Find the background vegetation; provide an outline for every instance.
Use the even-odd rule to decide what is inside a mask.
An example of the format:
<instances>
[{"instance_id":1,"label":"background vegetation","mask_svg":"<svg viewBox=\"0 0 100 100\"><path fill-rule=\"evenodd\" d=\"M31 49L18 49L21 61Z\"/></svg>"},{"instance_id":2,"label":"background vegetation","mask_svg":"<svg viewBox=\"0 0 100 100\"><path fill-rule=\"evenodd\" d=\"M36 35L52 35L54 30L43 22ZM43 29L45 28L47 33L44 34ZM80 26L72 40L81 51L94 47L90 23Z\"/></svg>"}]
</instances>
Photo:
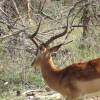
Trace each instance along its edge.
<instances>
[{"instance_id":1,"label":"background vegetation","mask_svg":"<svg viewBox=\"0 0 100 100\"><path fill-rule=\"evenodd\" d=\"M64 44L57 53L57 55L53 57L54 60L57 65L64 67L70 64L75 63L87 61L92 59L99 58L100 56L100 1L98 0L1 0L0 3L0 100L25 100L25 98L21 96L22 97L16 97L18 90L22 93L26 91L27 90L36 90L38 89L46 91L46 86L43 79L42 80L41 74L40 72L35 70L31 65L32 61L34 60L36 51L36 47L29 38L29 36L35 32L37 28L40 21L41 20L42 20L40 28L36 38L42 41L43 42L38 43L46 42L49 38L53 37L58 34L62 33L66 28L68 28L66 34L59 38L50 44L50 46L56 45L56 44L65 42L65 46ZM70 41L73 41L68 44L66 43Z\"/></svg>"}]
</instances>

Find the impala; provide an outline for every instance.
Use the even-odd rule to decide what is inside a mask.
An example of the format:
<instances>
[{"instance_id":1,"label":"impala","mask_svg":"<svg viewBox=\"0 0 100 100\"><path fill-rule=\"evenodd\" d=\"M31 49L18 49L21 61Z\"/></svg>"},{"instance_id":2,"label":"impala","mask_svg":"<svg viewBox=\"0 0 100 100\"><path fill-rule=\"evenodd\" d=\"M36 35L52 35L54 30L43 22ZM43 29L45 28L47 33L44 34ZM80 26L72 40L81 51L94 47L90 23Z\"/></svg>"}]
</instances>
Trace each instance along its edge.
<instances>
[{"instance_id":1,"label":"impala","mask_svg":"<svg viewBox=\"0 0 100 100\"><path fill-rule=\"evenodd\" d=\"M61 47L62 44L49 48L47 45L52 41L56 39L56 37L58 38L58 36L53 37L52 39L52 37L45 43L39 47L37 43L36 44L36 39L34 38L38 32L40 25L39 23L39 25L35 33L36 34L31 35L30 38L36 45L38 47L37 51L38 50L36 58L32 64L35 67L39 67L41 69L42 75L45 81L49 87L58 92L63 96L65 97L65 100L78 100L80 96L86 94L95 92L100 91L100 58L94 59L90 61L80 63L76 63L65 67L66 68L60 69L61 67L58 66L54 64L51 54L58 51L57 50ZM66 31L65 29L64 33ZM60 35L59 36L60 38Z\"/></svg>"},{"instance_id":2,"label":"impala","mask_svg":"<svg viewBox=\"0 0 100 100\"><path fill-rule=\"evenodd\" d=\"M58 69L57 65L55 65L52 59L51 53L56 51L58 49L54 47L49 49L44 47L43 47L40 54L38 55L33 64L33 66L37 66L36 67L40 66L42 74L44 79L48 85L49 87L63 95L66 99L66 96L68 100L78 100L78 97L81 95L87 94L88 93L95 92L100 90L100 58L96 59L83 63L71 64L73 65L66 66L66 68L62 69Z\"/></svg>"}]
</instances>

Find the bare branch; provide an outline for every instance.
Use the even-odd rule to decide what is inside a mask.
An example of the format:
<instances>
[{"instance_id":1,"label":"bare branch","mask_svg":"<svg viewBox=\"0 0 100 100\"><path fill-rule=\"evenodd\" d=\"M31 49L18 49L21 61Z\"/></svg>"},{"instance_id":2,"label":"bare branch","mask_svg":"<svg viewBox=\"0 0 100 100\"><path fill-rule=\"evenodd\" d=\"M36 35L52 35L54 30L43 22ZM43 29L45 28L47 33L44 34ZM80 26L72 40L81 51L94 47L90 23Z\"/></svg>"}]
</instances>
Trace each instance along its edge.
<instances>
[{"instance_id":1,"label":"bare branch","mask_svg":"<svg viewBox=\"0 0 100 100\"><path fill-rule=\"evenodd\" d=\"M46 1L46 0L43 2L43 6L42 6L40 11L43 11Z\"/></svg>"},{"instance_id":2,"label":"bare branch","mask_svg":"<svg viewBox=\"0 0 100 100\"><path fill-rule=\"evenodd\" d=\"M23 29L13 33L9 33L9 35L5 35L1 37L0 38L0 39L4 39L12 36L20 34L20 33L25 31L25 30L29 28L25 28Z\"/></svg>"},{"instance_id":3,"label":"bare branch","mask_svg":"<svg viewBox=\"0 0 100 100\"><path fill-rule=\"evenodd\" d=\"M30 20L32 17L32 13L31 4L31 0L27 0L28 12L28 16Z\"/></svg>"},{"instance_id":4,"label":"bare branch","mask_svg":"<svg viewBox=\"0 0 100 100\"><path fill-rule=\"evenodd\" d=\"M0 7L0 11L4 13L7 17L9 17L5 11Z\"/></svg>"},{"instance_id":5,"label":"bare branch","mask_svg":"<svg viewBox=\"0 0 100 100\"><path fill-rule=\"evenodd\" d=\"M74 41L72 40L66 43L63 43L63 45L69 44L70 43Z\"/></svg>"},{"instance_id":6,"label":"bare branch","mask_svg":"<svg viewBox=\"0 0 100 100\"><path fill-rule=\"evenodd\" d=\"M15 0L12 0L12 1L14 5L18 15L21 20L23 25L24 25L24 23L21 15L20 14L17 6Z\"/></svg>"}]
</instances>

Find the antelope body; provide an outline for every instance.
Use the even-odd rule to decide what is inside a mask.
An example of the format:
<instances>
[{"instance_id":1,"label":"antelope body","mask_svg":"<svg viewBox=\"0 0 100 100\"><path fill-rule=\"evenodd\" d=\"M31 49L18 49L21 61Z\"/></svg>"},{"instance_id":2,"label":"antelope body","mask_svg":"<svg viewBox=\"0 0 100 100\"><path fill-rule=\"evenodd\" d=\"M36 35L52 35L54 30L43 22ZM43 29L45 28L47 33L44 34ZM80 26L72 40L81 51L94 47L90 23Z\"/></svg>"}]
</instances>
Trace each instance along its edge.
<instances>
[{"instance_id":1,"label":"antelope body","mask_svg":"<svg viewBox=\"0 0 100 100\"><path fill-rule=\"evenodd\" d=\"M61 68L56 66L53 62L51 54L54 52L55 52L65 43L61 43L60 45L55 46L51 48L48 48L48 45L55 40L65 35L66 35L67 31L67 27L65 28L63 32L52 37L44 43L45 42L41 42L44 44L39 46L37 42L37 41L40 42L42 41L35 37L38 33L41 24L41 20L38 26L36 31L30 36L29 37L35 45L37 47L36 58L32 64L35 68L36 67L40 66L41 71L44 79L48 85L49 87L58 92L64 96L66 100L78 100L80 96L81 95L88 94L86 93L91 93L95 92L100 91L100 58L94 59L90 61L82 63L78 63L67 66L63 69L59 69ZM66 38L69 36L68 34ZM72 41L68 42L69 43ZM39 51L40 48L40 53Z\"/></svg>"},{"instance_id":2,"label":"antelope body","mask_svg":"<svg viewBox=\"0 0 100 100\"><path fill-rule=\"evenodd\" d=\"M89 93L95 92L100 90L100 58L95 59L84 63L79 63L70 65L63 69L59 69L53 62L51 55L51 52L53 52L55 48L55 47L50 49L44 48L44 49L41 54L37 56L36 60L34 62L34 66L38 67L39 65L44 79L48 85L49 87L63 95L66 99L67 100L78 100L78 98L81 94L82 95Z\"/></svg>"}]
</instances>

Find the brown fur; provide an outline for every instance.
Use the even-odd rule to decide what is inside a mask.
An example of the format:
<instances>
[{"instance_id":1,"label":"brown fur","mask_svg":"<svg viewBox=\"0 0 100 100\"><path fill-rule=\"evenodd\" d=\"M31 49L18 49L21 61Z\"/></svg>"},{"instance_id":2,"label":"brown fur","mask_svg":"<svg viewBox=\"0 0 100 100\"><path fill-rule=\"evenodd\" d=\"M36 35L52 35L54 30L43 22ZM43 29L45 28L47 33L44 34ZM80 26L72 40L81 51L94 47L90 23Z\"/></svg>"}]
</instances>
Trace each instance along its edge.
<instances>
[{"instance_id":1,"label":"brown fur","mask_svg":"<svg viewBox=\"0 0 100 100\"><path fill-rule=\"evenodd\" d=\"M60 70L57 72L62 74L60 75L64 76L60 79L63 79L63 77L67 76L71 78L81 80L79 81L84 80L84 81L91 80L96 78L100 78L100 58L99 58L92 60L88 62L81 63L73 64L69 66L68 66L62 70Z\"/></svg>"}]
</instances>

